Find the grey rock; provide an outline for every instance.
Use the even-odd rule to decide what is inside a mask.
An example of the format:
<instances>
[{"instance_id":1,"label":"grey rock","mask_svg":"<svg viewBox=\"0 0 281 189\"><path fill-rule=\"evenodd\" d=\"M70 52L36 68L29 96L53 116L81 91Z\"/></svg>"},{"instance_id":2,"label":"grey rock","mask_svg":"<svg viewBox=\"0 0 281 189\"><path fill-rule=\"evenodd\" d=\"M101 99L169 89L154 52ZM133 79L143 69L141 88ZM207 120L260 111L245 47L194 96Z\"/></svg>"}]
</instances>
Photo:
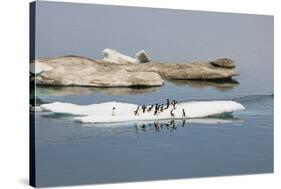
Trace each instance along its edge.
<instances>
[{"instance_id":1,"label":"grey rock","mask_svg":"<svg viewBox=\"0 0 281 189\"><path fill-rule=\"evenodd\" d=\"M55 58L39 59L35 61L36 66L40 66L39 70L43 70L43 73L36 77L36 83L42 85L78 86L110 87L154 86L160 86L164 84L164 79L179 80L211 80L230 79L234 76L240 75L236 70L229 68L230 66L225 67L215 65L209 62L178 63L170 63L148 62L144 64L118 64L103 60L95 60L78 56L65 56Z\"/></svg>"},{"instance_id":2,"label":"grey rock","mask_svg":"<svg viewBox=\"0 0 281 189\"><path fill-rule=\"evenodd\" d=\"M37 60L36 63L38 66L50 68L36 77L36 83L40 85L72 86L84 86L105 87L138 86L160 86L164 84L164 81L158 73L141 71L130 72L126 70L119 66L119 64L103 61L98 62L98 61L90 59L84 57L74 56L65 56L63 57L51 58L43 60Z\"/></svg>"},{"instance_id":3,"label":"grey rock","mask_svg":"<svg viewBox=\"0 0 281 189\"><path fill-rule=\"evenodd\" d=\"M220 58L218 59L217 59L213 61L209 62L213 65L219 67L232 69L235 68L235 65L233 60L226 58Z\"/></svg>"}]
</instances>

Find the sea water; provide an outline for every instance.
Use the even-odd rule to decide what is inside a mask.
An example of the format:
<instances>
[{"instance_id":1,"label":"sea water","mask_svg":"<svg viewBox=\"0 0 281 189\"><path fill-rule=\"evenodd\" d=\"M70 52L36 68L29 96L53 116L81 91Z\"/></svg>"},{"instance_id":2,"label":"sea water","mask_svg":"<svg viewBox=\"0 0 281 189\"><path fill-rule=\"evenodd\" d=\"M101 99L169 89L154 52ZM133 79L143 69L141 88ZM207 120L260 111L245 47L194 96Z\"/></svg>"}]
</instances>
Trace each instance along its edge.
<instances>
[{"instance_id":1,"label":"sea water","mask_svg":"<svg viewBox=\"0 0 281 189\"><path fill-rule=\"evenodd\" d=\"M157 128L153 125L137 126L133 123L129 124L120 124L102 127L101 125L77 123L72 120L72 116L52 115L41 112L36 113L36 170L38 182L41 186L120 182L165 179L229 175L242 174L267 173L273 171L273 96L264 93L255 95L242 95L233 93L233 89L220 89L209 86L196 88L187 84L177 85L168 81L163 87L151 92L136 94L137 88L133 94L109 95L111 89L102 89L101 91L78 95L76 93L79 88L73 87L74 95L62 96L42 95L41 99L46 102L60 101L81 104L88 104L104 102L110 99L143 104L165 101L166 98L171 97L180 101L217 99L234 100L244 105L246 110L234 114L233 123L206 124L202 123L188 123L176 122L176 127L165 127ZM50 88L59 93L65 90L69 92L71 88ZM178 91L172 95L171 91ZM45 89L41 88L43 94Z\"/></svg>"},{"instance_id":2,"label":"sea water","mask_svg":"<svg viewBox=\"0 0 281 189\"><path fill-rule=\"evenodd\" d=\"M63 87L37 87L37 96L43 103L64 102L85 105L113 101L141 104L165 103L167 98L183 102L204 100L232 100L242 104L246 110L234 113L232 117L226 117L222 119L231 121L212 124L202 122L196 123L185 123L178 121L169 126L156 127L152 124L122 124L104 127L93 124L83 124L73 121L72 116L52 115L41 112L36 113L35 139L36 145L36 177L38 186L71 185L137 181L246 174L269 173L273 172L273 49L273 19L269 16L265 16L165 10L130 8L126 7L113 7L41 2L38 5L37 21L36 57L51 57L69 54L82 55L92 58L100 58L102 49L107 47L115 49L132 56L141 49L145 49L153 59L166 62L201 60L210 60L220 57L228 57L234 60L240 76L234 78L240 83L196 81L165 81L165 86L152 88L113 88ZM79 16L72 18L73 11Z\"/></svg>"}]
</instances>

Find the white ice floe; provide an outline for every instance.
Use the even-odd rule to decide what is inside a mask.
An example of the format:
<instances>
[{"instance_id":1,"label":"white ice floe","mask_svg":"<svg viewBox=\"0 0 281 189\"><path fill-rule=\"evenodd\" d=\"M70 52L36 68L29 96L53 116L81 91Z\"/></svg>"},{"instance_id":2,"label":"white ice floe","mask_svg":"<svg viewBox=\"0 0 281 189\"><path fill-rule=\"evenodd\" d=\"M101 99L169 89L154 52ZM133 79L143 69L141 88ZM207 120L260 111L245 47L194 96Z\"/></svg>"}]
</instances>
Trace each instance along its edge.
<instances>
[{"instance_id":1,"label":"white ice floe","mask_svg":"<svg viewBox=\"0 0 281 189\"><path fill-rule=\"evenodd\" d=\"M48 104L44 104L40 106L43 111L48 111L56 113L69 114L77 115L74 119L84 123L112 123L116 122L137 121L152 120L175 119L187 119L202 118L219 114L226 113L230 113L235 111L244 110L244 106L236 102L232 101L194 101L190 102L186 102L177 104L175 109L171 113L175 116L170 115L173 108L170 104L169 108L165 109L166 105L164 105L164 110L156 115L154 115L154 108L149 112L145 111L143 114L141 106L136 116L134 111L137 109L138 105L134 104L125 103L117 102L109 102L97 104L85 105L79 105L68 103L55 102ZM183 109L185 112L185 117L183 114ZM114 106L116 108L113 110Z\"/></svg>"}]
</instances>

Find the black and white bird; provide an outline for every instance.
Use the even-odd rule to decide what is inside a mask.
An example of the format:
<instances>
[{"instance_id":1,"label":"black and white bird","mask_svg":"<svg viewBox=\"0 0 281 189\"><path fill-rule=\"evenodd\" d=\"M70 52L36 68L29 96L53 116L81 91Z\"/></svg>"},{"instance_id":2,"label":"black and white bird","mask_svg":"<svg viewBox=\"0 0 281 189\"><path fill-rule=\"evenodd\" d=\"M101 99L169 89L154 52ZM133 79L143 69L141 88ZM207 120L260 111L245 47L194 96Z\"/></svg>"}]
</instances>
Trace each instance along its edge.
<instances>
[{"instance_id":1,"label":"black and white bird","mask_svg":"<svg viewBox=\"0 0 281 189\"><path fill-rule=\"evenodd\" d=\"M163 112L164 108L164 104L163 103L160 107L160 111Z\"/></svg>"},{"instance_id":2,"label":"black and white bird","mask_svg":"<svg viewBox=\"0 0 281 189\"><path fill-rule=\"evenodd\" d=\"M154 105L152 105L146 110L149 112L153 109Z\"/></svg>"},{"instance_id":3,"label":"black and white bird","mask_svg":"<svg viewBox=\"0 0 281 189\"><path fill-rule=\"evenodd\" d=\"M175 100L174 99L172 105L173 103L173 109L176 109L176 104L179 103Z\"/></svg>"},{"instance_id":4,"label":"black and white bird","mask_svg":"<svg viewBox=\"0 0 281 189\"><path fill-rule=\"evenodd\" d=\"M168 109L170 104L169 99L165 99L167 100L166 108L164 109Z\"/></svg>"},{"instance_id":5,"label":"black and white bird","mask_svg":"<svg viewBox=\"0 0 281 189\"><path fill-rule=\"evenodd\" d=\"M135 111L134 110L134 115L137 115L139 110L139 105Z\"/></svg>"},{"instance_id":6,"label":"black and white bird","mask_svg":"<svg viewBox=\"0 0 281 189\"><path fill-rule=\"evenodd\" d=\"M182 109L182 116L185 117L186 117L186 114L184 109Z\"/></svg>"},{"instance_id":7,"label":"black and white bird","mask_svg":"<svg viewBox=\"0 0 281 189\"><path fill-rule=\"evenodd\" d=\"M142 108L144 114L147 107L144 105L143 104Z\"/></svg>"},{"instance_id":8,"label":"black and white bird","mask_svg":"<svg viewBox=\"0 0 281 189\"><path fill-rule=\"evenodd\" d=\"M157 104L155 104L155 108L154 115L157 115L159 109L159 105Z\"/></svg>"},{"instance_id":9,"label":"black and white bird","mask_svg":"<svg viewBox=\"0 0 281 189\"><path fill-rule=\"evenodd\" d=\"M175 115L173 112L173 109L171 109L170 114L173 118Z\"/></svg>"},{"instance_id":10,"label":"black and white bird","mask_svg":"<svg viewBox=\"0 0 281 189\"><path fill-rule=\"evenodd\" d=\"M112 110L112 116L115 116L115 111L116 107L113 107Z\"/></svg>"}]
</instances>

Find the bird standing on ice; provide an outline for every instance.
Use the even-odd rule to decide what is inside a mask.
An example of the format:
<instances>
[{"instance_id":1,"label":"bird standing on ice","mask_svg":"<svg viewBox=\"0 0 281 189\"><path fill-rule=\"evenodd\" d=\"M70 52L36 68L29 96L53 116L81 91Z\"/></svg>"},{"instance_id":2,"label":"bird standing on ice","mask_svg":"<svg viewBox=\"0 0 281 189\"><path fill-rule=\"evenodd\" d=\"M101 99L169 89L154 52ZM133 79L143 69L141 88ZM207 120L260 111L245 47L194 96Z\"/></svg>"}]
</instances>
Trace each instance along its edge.
<instances>
[{"instance_id":1,"label":"bird standing on ice","mask_svg":"<svg viewBox=\"0 0 281 189\"><path fill-rule=\"evenodd\" d=\"M173 105L173 109L176 109L176 104L179 103L175 100L173 100L172 105Z\"/></svg>"},{"instance_id":2,"label":"bird standing on ice","mask_svg":"<svg viewBox=\"0 0 281 189\"><path fill-rule=\"evenodd\" d=\"M169 99L167 99L167 105L165 109L168 109L170 104Z\"/></svg>"},{"instance_id":3,"label":"bird standing on ice","mask_svg":"<svg viewBox=\"0 0 281 189\"><path fill-rule=\"evenodd\" d=\"M116 107L113 107L112 112L112 116L115 116L115 111Z\"/></svg>"},{"instance_id":4,"label":"bird standing on ice","mask_svg":"<svg viewBox=\"0 0 281 189\"><path fill-rule=\"evenodd\" d=\"M183 117L186 117L186 114L184 109L182 109Z\"/></svg>"},{"instance_id":5,"label":"bird standing on ice","mask_svg":"<svg viewBox=\"0 0 281 189\"><path fill-rule=\"evenodd\" d=\"M154 106L155 105L151 105L147 110L149 113L151 111Z\"/></svg>"},{"instance_id":6,"label":"bird standing on ice","mask_svg":"<svg viewBox=\"0 0 281 189\"><path fill-rule=\"evenodd\" d=\"M143 104L142 108L144 114L147 107L144 105Z\"/></svg>"},{"instance_id":7,"label":"bird standing on ice","mask_svg":"<svg viewBox=\"0 0 281 189\"><path fill-rule=\"evenodd\" d=\"M171 109L170 114L173 118L175 115L173 112L173 109Z\"/></svg>"},{"instance_id":8,"label":"bird standing on ice","mask_svg":"<svg viewBox=\"0 0 281 189\"><path fill-rule=\"evenodd\" d=\"M137 115L138 113L139 107L139 105L135 111L134 110L134 115Z\"/></svg>"}]
</instances>

